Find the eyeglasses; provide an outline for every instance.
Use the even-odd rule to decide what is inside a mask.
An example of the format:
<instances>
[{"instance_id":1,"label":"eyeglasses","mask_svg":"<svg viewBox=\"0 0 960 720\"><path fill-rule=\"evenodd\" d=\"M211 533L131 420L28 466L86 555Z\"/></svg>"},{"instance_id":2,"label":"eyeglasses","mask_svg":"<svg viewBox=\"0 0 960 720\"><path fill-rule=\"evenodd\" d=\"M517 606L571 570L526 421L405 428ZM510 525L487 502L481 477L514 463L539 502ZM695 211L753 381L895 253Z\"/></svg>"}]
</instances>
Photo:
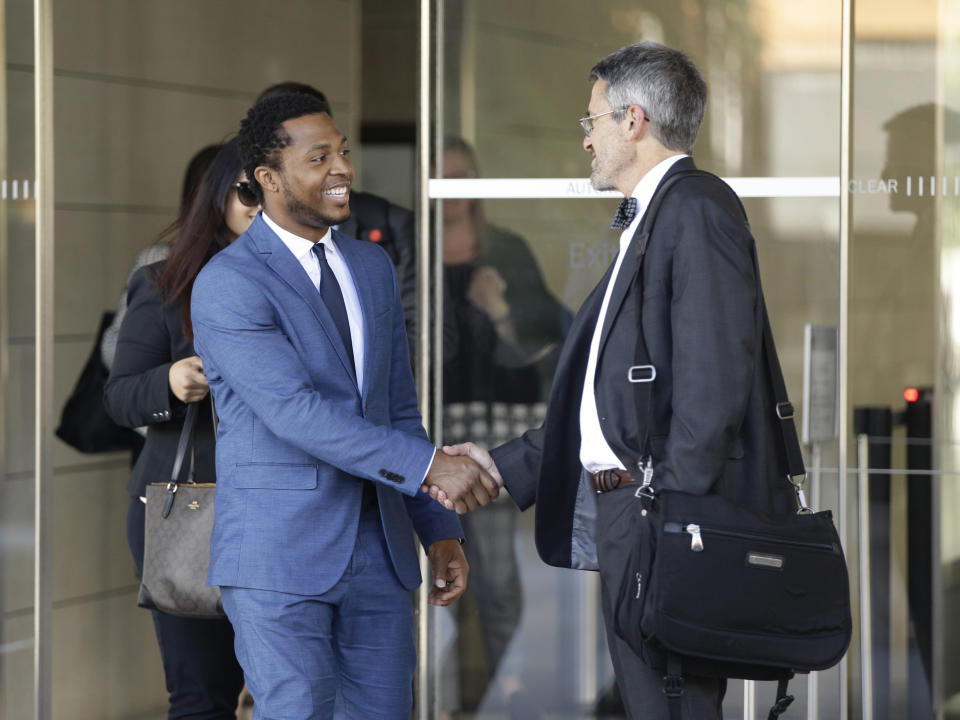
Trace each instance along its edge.
<instances>
[{"instance_id":1,"label":"eyeglasses","mask_svg":"<svg viewBox=\"0 0 960 720\"><path fill-rule=\"evenodd\" d=\"M244 205L248 207L254 207L260 204L259 200L247 181L237 181L233 186L237 193L238 200Z\"/></svg>"},{"instance_id":2,"label":"eyeglasses","mask_svg":"<svg viewBox=\"0 0 960 720\"><path fill-rule=\"evenodd\" d=\"M631 107L630 105L617 108L598 114L581 118L578 121L585 135L589 136L592 132L594 128L594 120L609 114L621 112ZM644 119L649 121L649 117L644 113Z\"/></svg>"}]
</instances>

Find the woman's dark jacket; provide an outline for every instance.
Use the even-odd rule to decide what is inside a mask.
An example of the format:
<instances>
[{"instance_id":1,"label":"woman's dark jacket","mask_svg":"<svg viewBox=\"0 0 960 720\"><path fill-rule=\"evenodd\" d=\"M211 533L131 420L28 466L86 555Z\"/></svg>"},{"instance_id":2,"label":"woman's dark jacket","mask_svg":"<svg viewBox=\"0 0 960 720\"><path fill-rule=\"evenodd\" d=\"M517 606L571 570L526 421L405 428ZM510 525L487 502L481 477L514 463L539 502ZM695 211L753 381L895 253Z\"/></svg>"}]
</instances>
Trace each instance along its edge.
<instances>
[{"instance_id":1,"label":"woman's dark jacket","mask_svg":"<svg viewBox=\"0 0 960 720\"><path fill-rule=\"evenodd\" d=\"M144 496L146 485L153 482L167 482L170 477L187 405L173 395L169 386L169 369L174 362L196 354L192 342L182 333L180 303L165 304L154 284L166 262L162 261L139 268L129 283L127 313L120 328L115 359L105 389L104 400L107 411L117 424L133 428L147 426L147 435L144 447L135 465L126 490L133 496ZM215 482L214 435L209 396L201 402L196 422L195 443L195 476L197 482ZM190 456L184 462L181 479L185 479Z\"/></svg>"}]
</instances>

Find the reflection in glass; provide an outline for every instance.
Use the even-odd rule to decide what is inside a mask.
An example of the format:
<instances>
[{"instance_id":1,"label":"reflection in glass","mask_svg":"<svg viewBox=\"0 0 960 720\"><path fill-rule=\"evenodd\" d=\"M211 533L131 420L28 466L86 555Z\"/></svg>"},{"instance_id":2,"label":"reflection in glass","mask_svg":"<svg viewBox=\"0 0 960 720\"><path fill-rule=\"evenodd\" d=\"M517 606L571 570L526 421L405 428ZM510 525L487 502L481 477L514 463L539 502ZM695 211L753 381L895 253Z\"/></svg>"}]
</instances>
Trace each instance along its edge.
<instances>
[{"instance_id":1,"label":"reflection in glass","mask_svg":"<svg viewBox=\"0 0 960 720\"><path fill-rule=\"evenodd\" d=\"M940 282L953 240L942 225L958 204L958 182L949 170L950 142L958 137L958 110L939 86L947 70L939 44L945 33L943 8L950 4L927 3L911 6L871 4L858 8L853 72L854 126L850 192L853 222L850 247L848 337L849 355L848 402L855 416L854 429L869 436L869 546L862 549L870 563L871 655L864 664L873 674L873 695L859 699L875 718L930 717L941 702L960 691L951 657L957 634L955 519L956 500L952 479L930 474L932 470L951 473L955 429L940 421L951 396L950 383L943 374L944 350L955 342L942 318L957 278Z\"/></svg>"},{"instance_id":2,"label":"reflection in glass","mask_svg":"<svg viewBox=\"0 0 960 720\"><path fill-rule=\"evenodd\" d=\"M444 284L455 327L455 348L445 348L444 382L443 442L447 444L472 441L489 450L544 422L547 395L570 313L548 290L537 263L524 238L487 221L482 200L445 200L442 207ZM469 591L471 596L460 603L459 650L460 699L440 703L457 709L506 708L513 717L538 717L540 705L523 680L524 648L513 642L525 605L515 541L520 512L505 493L496 503L461 518L468 541L464 547L471 567ZM460 138L448 138L442 160L443 177L477 177L477 162L472 148ZM476 663L468 633L473 622L478 622L485 663ZM443 668L459 667L457 663L440 662ZM456 686L441 681L441 687Z\"/></svg>"}]
</instances>

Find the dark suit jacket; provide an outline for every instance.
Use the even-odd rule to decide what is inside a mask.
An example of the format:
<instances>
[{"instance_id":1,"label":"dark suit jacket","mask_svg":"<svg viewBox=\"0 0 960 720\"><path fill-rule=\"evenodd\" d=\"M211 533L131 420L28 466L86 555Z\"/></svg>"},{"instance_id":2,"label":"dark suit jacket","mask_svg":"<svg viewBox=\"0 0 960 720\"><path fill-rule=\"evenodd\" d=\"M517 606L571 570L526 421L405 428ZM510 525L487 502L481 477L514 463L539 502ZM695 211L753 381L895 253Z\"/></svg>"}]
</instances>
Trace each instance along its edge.
<instances>
[{"instance_id":1,"label":"dark suit jacket","mask_svg":"<svg viewBox=\"0 0 960 720\"><path fill-rule=\"evenodd\" d=\"M128 308L119 332L115 359L105 389L104 401L107 411L118 424L128 427L148 426L147 439L134 467L127 489L132 496L144 495L146 484L153 482L167 482L170 478L186 406L172 394L169 388L168 373L172 363L195 354L192 342L183 335L179 303L165 305L155 288L155 278L166 262L162 261L141 268L132 276L127 297ZM210 403L207 399L200 404L195 437L196 478L198 482L213 482L215 477L213 428Z\"/></svg>"},{"instance_id":2,"label":"dark suit jacket","mask_svg":"<svg viewBox=\"0 0 960 720\"><path fill-rule=\"evenodd\" d=\"M701 493L714 490L755 508L784 512L791 492L785 479L781 487L750 481L754 478L787 474L782 459L771 450L777 430L773 396L764 375L761 291L756 271L756 247L735 194L724 182L706 175L682 180L666 195L653 228L639 278L635 236L618 274L602 331L595 383L598 412L604 437L627 469L639 479L638 462L643 457L632 385L627 382L627 370L634 362L636 337L640 326L657 376L652 388L653 416L651 435L655 488ZM539 552L546 563L571 567L573 520L581 470L579 410L589 349L612 266L579 310L562 349L544 426L494 450L493 457L515 502L524 509L536 502L536 539ZM687 157L675 163L667 174L695 167ZM637 321L637 292L643 292L643 323Z\"/></svg>"}]
</instances>

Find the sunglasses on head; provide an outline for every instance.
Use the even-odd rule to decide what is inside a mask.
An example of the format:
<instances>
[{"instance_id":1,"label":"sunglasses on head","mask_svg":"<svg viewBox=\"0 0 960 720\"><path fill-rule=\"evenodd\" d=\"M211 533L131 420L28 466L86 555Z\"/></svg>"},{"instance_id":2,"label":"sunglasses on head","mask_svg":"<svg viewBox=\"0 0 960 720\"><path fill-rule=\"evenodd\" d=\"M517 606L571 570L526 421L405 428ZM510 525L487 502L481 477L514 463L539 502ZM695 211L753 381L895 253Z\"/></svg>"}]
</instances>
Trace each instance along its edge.
<instances>
[{"instance_id":1,"label":"sunglasses on head","mask_svg":"<svg viewBox=\"0 0 960 720\"><path fill-rule=\"evenodd\" d=\"M259 200L247 181L237 181L233 186L237 193L238 199L242 204L248 207L254 207L259 205Z\"/></svg>"}]
</instances>

